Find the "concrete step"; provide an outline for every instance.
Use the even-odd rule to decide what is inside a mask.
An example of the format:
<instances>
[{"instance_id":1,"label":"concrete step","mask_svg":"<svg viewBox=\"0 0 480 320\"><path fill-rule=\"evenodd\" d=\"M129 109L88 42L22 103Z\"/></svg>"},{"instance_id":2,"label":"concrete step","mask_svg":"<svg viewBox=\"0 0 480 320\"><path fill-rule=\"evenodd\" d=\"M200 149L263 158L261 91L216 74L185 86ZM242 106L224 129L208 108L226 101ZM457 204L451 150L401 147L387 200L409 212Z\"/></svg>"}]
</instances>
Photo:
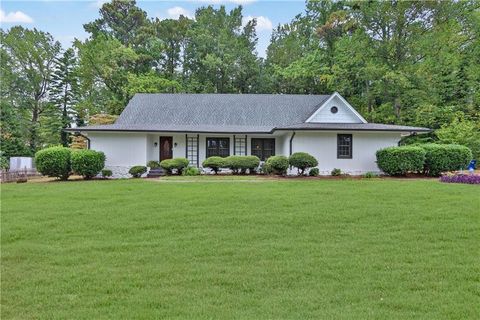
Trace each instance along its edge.
<instances>
[{"instance_id":1,"label":"concrete step","mask_svg":"<svg viewBox=\"0 0 480 320\"><path fill-rule=\"evenodd\" d=\"M164 169L160 168L153 168L155 169L150 169L148 173L147 174L147 178L154 178L167 175L166 174L166 171Z\"/></svg>"}]
</instances>

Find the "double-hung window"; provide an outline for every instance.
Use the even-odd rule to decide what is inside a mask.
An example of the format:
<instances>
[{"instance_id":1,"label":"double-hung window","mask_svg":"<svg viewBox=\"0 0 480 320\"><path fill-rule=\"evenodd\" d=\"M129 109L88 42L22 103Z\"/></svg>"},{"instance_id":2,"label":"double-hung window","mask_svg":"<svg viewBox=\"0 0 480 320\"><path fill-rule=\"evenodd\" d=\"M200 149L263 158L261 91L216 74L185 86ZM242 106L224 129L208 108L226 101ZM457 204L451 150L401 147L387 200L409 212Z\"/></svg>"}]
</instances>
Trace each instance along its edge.
<instances>
[{"instance_id":1,"label":"double-hung window","mask_svg":"<svg viewBox=\"0 0 480 320\"><path fill-rule=\"evenodd\" d=\"M207 147L206 152L206 156L207 158L213 156L228 157L230 154L230 140L231 139L227 138L208 137L206 140Z\"/></svg>"},{"instance_id":2,"label":"double-hung window","mask_svg":"<svg viewBox=\"0 0 480 320\"><path fill-rule=\"evenodd\" d=\"M351 134L338 134L337 137L337 158L340 159L352 159L352 145L353 141L352 136Z\"/></svg>"}]
</instances>

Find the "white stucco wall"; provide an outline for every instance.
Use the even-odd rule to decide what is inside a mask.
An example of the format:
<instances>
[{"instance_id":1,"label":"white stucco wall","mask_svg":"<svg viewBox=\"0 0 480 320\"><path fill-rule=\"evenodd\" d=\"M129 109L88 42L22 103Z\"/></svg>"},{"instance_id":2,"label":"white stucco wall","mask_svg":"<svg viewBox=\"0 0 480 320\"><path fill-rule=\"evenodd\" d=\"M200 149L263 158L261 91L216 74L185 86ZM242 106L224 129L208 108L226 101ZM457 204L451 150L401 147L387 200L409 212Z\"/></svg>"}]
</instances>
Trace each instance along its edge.
<instances>
[{"instance_id":1,"label":"white stucco wall","mask_svg":"<svg viewBox=\"0 0 480 320\"><path fill-rule=\"evenodd\" d=\"M376 162L376 150L390 146L396 146L401 138L400 133L384 132L296 132L293 142L293 152L307 152L315 157L319 163L318 167L321 174L329 174L335 168L340 168L342 172L354 175L363 174L367 172L379 172ZM344 134L352 134L352 159L337 159L337 134Z\"/></svg>"},{"instance_id":2,"label":"white stucco wall","mask_svg":"<svg viewBox=\"0 0 480 320\"><path fill-rule=\"evenodd\" d=\"M297 131L293 140L292 152L308 152L318 160L321 174L329 174L335 168L339 168L343 172L351 174L363 174L370 171L378 172L375 153L379 149L389 146L396 146L401 138L400 133L390 132L337 132L315 131ZM159 133L120 133L90 132L91 149L104 152L106 156L106 167L112 169L116 177L127 176L128 169L135 165L145 165L150 160L159 160L159 136L172 136L174 145L173 150L173 157L185 157L185 134ZM289 156L290 146L290 139L293 132L278 132L273 135L247 135L247 154L251 155L251 138L276 138L276 155L282 155ZM337 137L338 133L352 134L353 142L353 159L337 159ZM200 134L199 155L200 167L206 155L206 137L230 137L230 154L233 155L233 135L223 134ZM196 136L196 134L189 134L189 136Z\"/></svg>"},{"instance_id":3,"label":"white stucco wall","mask_svg":"<svg viewBox=\"0 0 480 320\"><path fill-rule=\"evenodd\" d=\"M348 107L345 104L339 97L335 96L323 106L321 108L308 122L331 123L360 123L362 122L352 110ZM333 106L337 106L338 112L332 114L331 109Z\"/></svg>"},{"instance_id":4,"label":"white stucco wall","mask_svg":"<svg viewBox=\"0 0 480 320\"><path fill-rule=\"evenodd\" d=\"M122 166L145 165L147 157L147 141L146 134L142 133L100 133L90 132L89 137L91 142L90 147L92 149L104 152L106 156L106 166Z\"/></svg>"}]
</instances>

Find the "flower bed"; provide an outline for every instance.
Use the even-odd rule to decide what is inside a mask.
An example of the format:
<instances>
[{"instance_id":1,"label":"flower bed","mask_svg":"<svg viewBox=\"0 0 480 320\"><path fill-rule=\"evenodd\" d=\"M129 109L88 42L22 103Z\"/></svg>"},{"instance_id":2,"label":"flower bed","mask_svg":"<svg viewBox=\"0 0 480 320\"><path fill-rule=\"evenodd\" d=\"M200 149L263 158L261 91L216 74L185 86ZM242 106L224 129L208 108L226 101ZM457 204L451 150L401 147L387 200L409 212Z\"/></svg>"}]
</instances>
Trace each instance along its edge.
<instances>
[{"instance_id":1,"label":"flower bed","mask_svg":"<svg viewBox=\"0 0 480 320\"><path fill-rule=\"evenodd\" d=\"M472 174L448 174L441 176L440 180L441 182L450 183L455 183L476 184L480 184L480 175Z\"/></svg>"}]
</instances>

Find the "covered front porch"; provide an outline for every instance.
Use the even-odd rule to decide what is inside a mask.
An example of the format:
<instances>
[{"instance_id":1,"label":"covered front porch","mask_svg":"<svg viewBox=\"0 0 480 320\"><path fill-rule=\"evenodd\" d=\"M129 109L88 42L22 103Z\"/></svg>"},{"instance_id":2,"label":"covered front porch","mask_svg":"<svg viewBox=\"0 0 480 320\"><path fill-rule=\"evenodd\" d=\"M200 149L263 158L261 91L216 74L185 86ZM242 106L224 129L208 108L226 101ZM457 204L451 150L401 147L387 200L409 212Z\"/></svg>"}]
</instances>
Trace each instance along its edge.
<instances>
[{"instance_id":1,"label":"covered front porch","mask_svg":"<svg viewBox=\"0 0 480 320\"><path fill-rule=\"evenodd\" d=\"M252 134L190 133L177 133L159 132L146 134L147 146L146 162L151 160L160 161L171 158L183 157L188 159L191 166L200 167L202 163L207 157L216 156L226 157L232 155L254 155L259 157L263 161L273 155L289 155L289 142L290 136L286 132L281 132L270 134Z\"/></svg>"}]
</instances>

